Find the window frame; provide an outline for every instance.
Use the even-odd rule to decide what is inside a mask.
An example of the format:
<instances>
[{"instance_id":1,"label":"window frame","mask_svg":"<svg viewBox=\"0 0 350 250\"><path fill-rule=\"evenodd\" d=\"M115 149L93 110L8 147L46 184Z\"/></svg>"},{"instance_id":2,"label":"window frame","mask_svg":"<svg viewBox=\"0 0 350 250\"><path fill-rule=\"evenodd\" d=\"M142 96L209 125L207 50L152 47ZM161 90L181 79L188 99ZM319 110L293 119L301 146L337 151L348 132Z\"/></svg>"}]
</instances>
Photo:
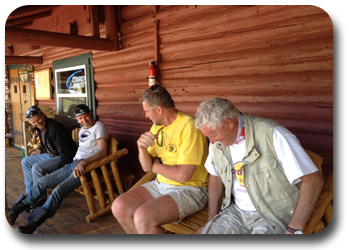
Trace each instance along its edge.
<instances>
[{"instance_id":1,"label":"window frame","mask_svg":"<svg viewBox=\"0 0 350 250\"><path fill-rule=\"evenodd\" d=\"M55 61L52 62L53 74L55 89L55 99L56 109L59 113L59 103L58 101L59 97L70 97L67 95L73 96L70 94L58 94L57 87L57 73L71 69L72 71L73 69L85 67L86 89L86 94L75 94L74 97L82 97L86 97L87 102L87 106L89 107L92 112L93 117L96 121L96 109L95 90L94 77L93 72L92 57L92 53L85 54L69 58Z\"/></svg>"}]
</instances>

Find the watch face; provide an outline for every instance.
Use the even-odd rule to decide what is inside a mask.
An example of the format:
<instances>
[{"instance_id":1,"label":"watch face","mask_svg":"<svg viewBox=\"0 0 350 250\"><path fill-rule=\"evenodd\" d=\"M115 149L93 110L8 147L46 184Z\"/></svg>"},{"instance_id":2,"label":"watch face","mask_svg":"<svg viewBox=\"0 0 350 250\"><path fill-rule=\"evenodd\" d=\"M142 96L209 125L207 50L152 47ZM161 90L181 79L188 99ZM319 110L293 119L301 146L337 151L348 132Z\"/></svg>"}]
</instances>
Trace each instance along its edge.
<instances>
[{"instance_id":1,"label":"watch face","mask_svg":"<svg viewBox=\"0 0 350 250\"><path fill-rule=\"evenodd\" d=\"M303 234L303 232L299 230L297 230L297 232L296 230L294 234Z\"/></svg>"}]
</instances>

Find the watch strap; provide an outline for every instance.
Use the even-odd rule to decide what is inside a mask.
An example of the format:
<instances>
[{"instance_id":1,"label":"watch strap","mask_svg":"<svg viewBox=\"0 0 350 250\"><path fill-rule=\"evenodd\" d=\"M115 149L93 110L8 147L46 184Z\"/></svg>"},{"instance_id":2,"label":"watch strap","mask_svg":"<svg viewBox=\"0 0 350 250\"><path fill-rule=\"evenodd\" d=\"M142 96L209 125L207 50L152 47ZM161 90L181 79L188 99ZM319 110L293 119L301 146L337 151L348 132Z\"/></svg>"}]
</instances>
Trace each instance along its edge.
<instances>
[{"instance_id":1,"label":"watch strap","mask_svg":"<svg viewBox=\"0 0 350 250\"><path fill-rule=\"evenodd\" d=\"M299 229L294 229L288 226L286 230L294 234L296 231L302 231Z\"/></svg>"}]
</instances>

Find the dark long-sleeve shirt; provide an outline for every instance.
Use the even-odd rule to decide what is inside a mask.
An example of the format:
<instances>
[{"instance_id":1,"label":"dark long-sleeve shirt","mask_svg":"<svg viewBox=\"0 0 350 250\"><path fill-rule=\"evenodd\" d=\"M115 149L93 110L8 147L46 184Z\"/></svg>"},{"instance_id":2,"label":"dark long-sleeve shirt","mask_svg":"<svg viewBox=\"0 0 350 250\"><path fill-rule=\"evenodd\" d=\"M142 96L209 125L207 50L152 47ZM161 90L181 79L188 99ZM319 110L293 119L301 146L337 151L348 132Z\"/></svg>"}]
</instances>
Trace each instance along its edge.
<instances>
[{"instance_id":1,"label":"dark long-sleeve shirt","mask_svg":"<svg viewBox=\"0 0 350 250\"><path fill-rule=\"evenodd\" d=\"M51 152L57 156L60 156L59 168L63 167L66 164L72 162L77 150L77 146L72 137L67 131L62 123L50 118L45 117L46 121L45 128L45 145ZM33 127L38 133L39 138L41 143L39 150L43 151L45 147L42 140L40 129Z\"/></svg>"}]
</instances>

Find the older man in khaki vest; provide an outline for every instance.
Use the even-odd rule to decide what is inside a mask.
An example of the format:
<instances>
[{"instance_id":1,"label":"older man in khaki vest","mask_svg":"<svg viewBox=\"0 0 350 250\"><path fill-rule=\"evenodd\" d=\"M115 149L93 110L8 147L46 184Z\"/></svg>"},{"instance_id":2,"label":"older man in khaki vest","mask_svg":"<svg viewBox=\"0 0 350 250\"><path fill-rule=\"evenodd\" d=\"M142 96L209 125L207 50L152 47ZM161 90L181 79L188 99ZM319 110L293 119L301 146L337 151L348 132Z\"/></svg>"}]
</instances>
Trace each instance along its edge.
<instances>
[{"instance_id":1,"label":"older man in khaki vest","mask_svg":"<svg viewBox=\"0 0 350 250\"><path fill-rule=\"evenodd\" d=\"M195 124L210 141L209 153L205 166L209 173L209 209L207 222L196 233L212 234L301 234L315 206L323 184L323 180L317 168L301 146L297 138L284 127L272 120L240 112L232 104L228 99L213 98L201 103L197 110ZM225 187L225 198L222 204L221 212L217 211L223 190Z\"/></svg>"}]
</instances>

